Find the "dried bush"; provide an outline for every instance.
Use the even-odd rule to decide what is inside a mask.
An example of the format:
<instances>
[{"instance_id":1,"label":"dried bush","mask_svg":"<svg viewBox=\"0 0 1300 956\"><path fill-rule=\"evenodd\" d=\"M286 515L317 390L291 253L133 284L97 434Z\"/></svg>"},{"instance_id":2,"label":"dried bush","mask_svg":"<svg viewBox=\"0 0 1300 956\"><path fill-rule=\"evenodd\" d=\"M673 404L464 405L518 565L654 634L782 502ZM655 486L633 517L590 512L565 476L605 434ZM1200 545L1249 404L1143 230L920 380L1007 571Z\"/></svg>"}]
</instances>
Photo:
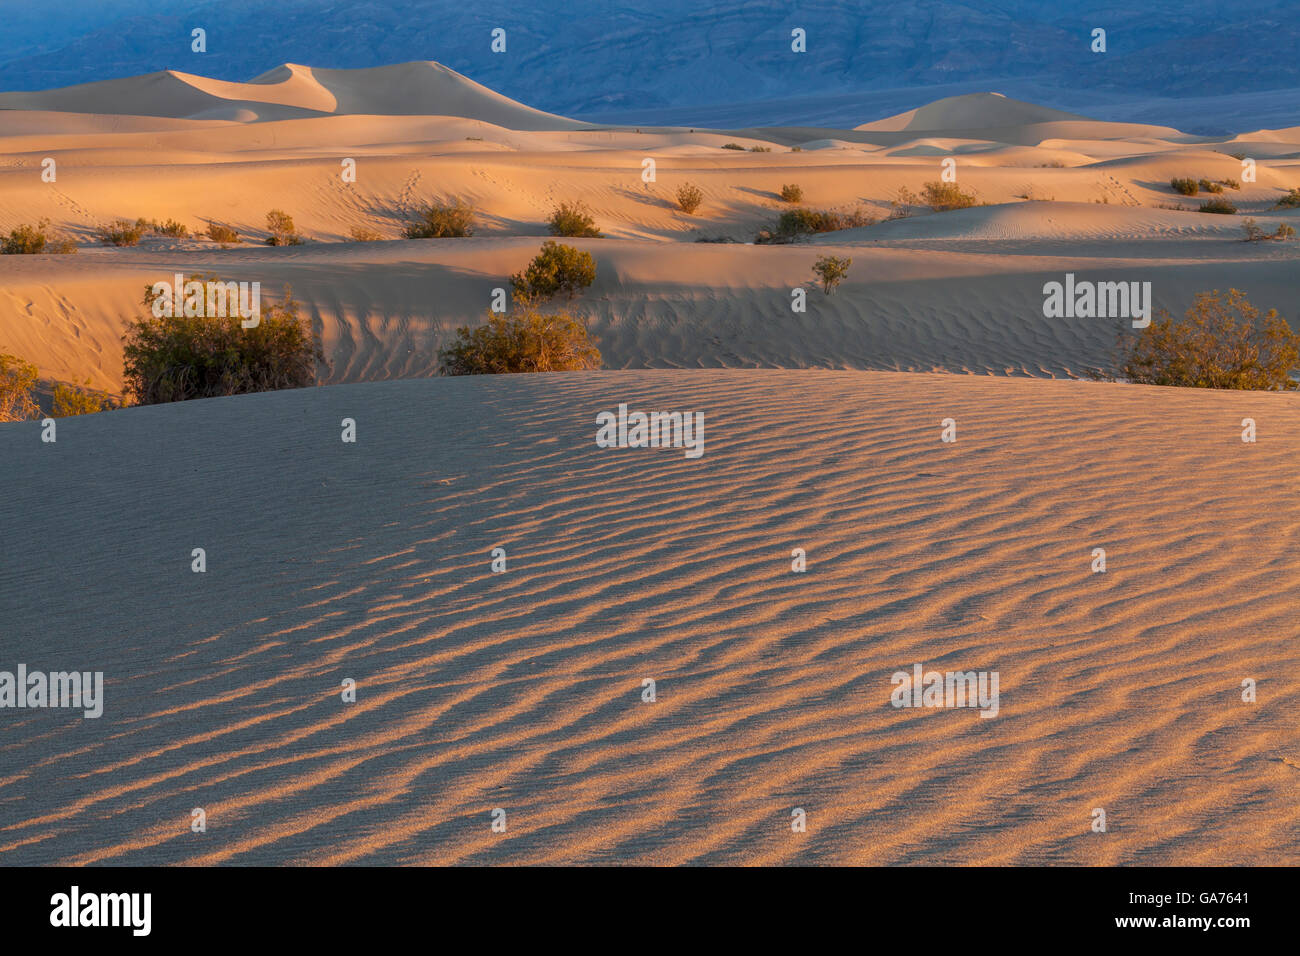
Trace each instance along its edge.
<instances>
[{"instance_id":1,"label":"dried bush","mask_svg":"<svg viewBox=\"0 0 1300 956\"><path fill-rule=\"evenodd\" d=\"M676 189L676 197L679 207L687 214L694 214L702 203L704 198L702 190L697 185L686 183Z\"/></svg>"}]
</instances>

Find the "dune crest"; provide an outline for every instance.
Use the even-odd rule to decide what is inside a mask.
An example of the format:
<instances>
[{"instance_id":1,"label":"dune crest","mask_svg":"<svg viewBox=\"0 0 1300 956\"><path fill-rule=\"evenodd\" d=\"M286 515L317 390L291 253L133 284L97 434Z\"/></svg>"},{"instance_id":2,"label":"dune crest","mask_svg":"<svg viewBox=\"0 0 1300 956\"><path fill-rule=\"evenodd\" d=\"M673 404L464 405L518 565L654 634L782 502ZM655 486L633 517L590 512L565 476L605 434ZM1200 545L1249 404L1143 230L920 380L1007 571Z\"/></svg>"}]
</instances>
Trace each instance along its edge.
<instances>
[{"instance_id":1,"label":"dune crest","mask_svg":"<svg viewBox=\"0 0 1300 956\"><path fill-rule=\"evenodd\" d=\"M518 130L581 129L585 124L528 107L493 91L434 61L423 61L360 69L321 69L286 63L243 83L219 80L172 70L123 79L104 81L38 92L0 93L0 109L152 116L179 119L215 119L247 122L280 120L326 115L440 115L475 119Z\"/></svg>"}]
</instances>

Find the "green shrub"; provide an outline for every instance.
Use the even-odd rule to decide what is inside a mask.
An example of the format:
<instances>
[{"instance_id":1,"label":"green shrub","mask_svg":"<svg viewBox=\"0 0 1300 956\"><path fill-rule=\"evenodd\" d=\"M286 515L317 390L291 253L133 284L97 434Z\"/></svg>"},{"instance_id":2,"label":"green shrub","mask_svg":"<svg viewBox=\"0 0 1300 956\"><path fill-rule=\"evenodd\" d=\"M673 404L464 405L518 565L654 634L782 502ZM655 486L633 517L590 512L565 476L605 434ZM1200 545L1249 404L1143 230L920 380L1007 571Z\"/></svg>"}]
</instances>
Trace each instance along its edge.
<instances>
[{"instance_id":1,"label":"green shrub","mask_svg":"<svg viewBox=\"0 0 1300 956\"><path fill-rule=\"evenodd\" d=\"M450 347L439 351L441 371L448 375L494 374L588 370L601 368L601 357L584 324L568 312L542 314L533 303L524 302L510 317L491 313L486 324L475 328L462 327L457 330L455 340Z\"/></svg>"},{"instance_id":2,"label":"green shrub","mask_svg":"<svg viewBox=\"0 0 1300 956\"><path fill-rule=\"evenodd\" d=\"M1225 298L1219 291L1197 293L1195 304L1187 310L1185 321L1177 322L1165 310L1127 343L1122 373L1134 383L1172 386L1235 389L1288 390L1300 388L1300 383L1289 376L1300 364L1300 339L1274 309L1262 317L1242 292L1231 288Z\"/></svg>"},{"instance_id":3,"label":"green shrub","mask_svg":"<svg viewBox=\"0 0 1300 956\"><path fill-rule=\"evenodd\" d=\"M1213 194L1218 194L1223 192L1223 185L1219 183L1202 178L1199 181L1198 185L1201 190Z\"/></svg>"},{"instance_id":4,"label":"green shrub","mask_svg":"<svg viewBox=\"0 0 1300 956\"><path fill-rule=\"evenodd\" d=\"M146 229L146 224L144 220L139 220L134 223L124 219L119 219L105 227L101 227L98 233L98 238L104 243L119 247L137 245L144 234Z\"/></svg>"},{"instance_id":5,"label":"green shrub","mask_svg":"<svg viewBox=\"0 0 1300 956\"><path fill-rule=\"evenodd\" d=\"M1203 213L1221 214L1225 214L1229 215L1236 214L1238 208L1229 200L1222 197L1216 197L1207 201L1202 204L1199 211Z\"/></svg>"},{"instance_id":6,"label":"green shrub","mask_svg":"<svg viewBox=\"0 0 1300 956\"><path fill-rule=\"evenodd\" d=\"M1300 208L1300 188L1293 188L1290 192L1283 196L1277 203L1277 208Z\"/></svg>"},{"instance_id":7,"label":"green shrub","mask_svg":"<svg viewBox=\"0 0 1300 956\"><path fill-rule=\"evenodd\" d=\"M830 295L841 280L847 276L852 260L846 257L821 256L816 261L813 267L814 272L822 282L824 294Z\"/></svg>"},{"instance_id":8,"label":"green shrub","mask_svg":"<svg viewBox=\"0 0 1300 956\"><path fill-rule=\"evenodd\" d=\"M1170 182L1171 189L1175 192L1183 195L1194 196L1198 194L1199 188L1198 182L1190 178L1173 178Z\"/></svg>"},{"instance_id":9,"label":"green shrub","mask_svg":"<svg viewBox=\"0 0 1300 956\"><path fill-rule=\"evenodd\" d=\"M694 214L702 203L704 196L702 191L697 185L686 183L677 188L676 197L679 207L687 214Z\"/></svg>"},{"instance_id":10,"label":"green shrub","mask_svg":"<svg viewBox=\"0 0 1300 956\"><path fill-rule=\"evenodd\" d=\"M803 191L801 187L795 184L785 184L781 187L779 195L782 200L789 203L797 203L802 202L803 196Z\"/></svg>"},{"instance_id":11,"label":"green shrub","mask_svg":"<svg viewBox=\"0 0 1300 956\"><path fill-rule=\"evenodd\" d=\"M408 224L404 232L406 238L414 239L433 238L460 238L473 236L475 212L472 206L457 199L449 204L429 204L416 213L416 220Z\"/></svg>"},{"instance_id":12,"label":"green shrub","mask_svg":"<svg viewBox=\"0 0 1300 956\"><path fill-rule=\"evenodd\" d=\"M755 241L760 244L789 242L799 236L873 225L877 220L859 209L851 213L842 213L826 210L815 210L799 207L782 213L773 229L761 231Z\"/></svg>"},{"instance_id":13,"label":"green shrub","mask_svg":"<svg viewBox=\"0 0 1300 956\"><path fill-rule=\"evenodd\" d=\"M922 189L922 197L925 203L937 212L954 210L974 206L977 198L972 194L962 192L956 183L948 183L935 181L926 183Z\"/></svg>"},{"instance_id":14,"label":"green shrub","mask_svg":"<svg viewBox=\"0 0 1300 956\"><path fill-rule=\"evenodd\" d=\"M224 246L228 244L237 244L243 242L235 229L215 222L209 222L206 233L209 238Z\"/></svg>"},{"instance_id":15,"label":"green shrub","mask_svg":"<svg viewBox=\"0 0 1300 956\"><path fill-rule=\"evenodd\" d=\"M302 244L303 238L295 232L295 228L291 216L279 209L272 209L266 216L267 229L270 235L265 241L270 246L285 246Z\"/></svg>"},{"instance_id":16,"label":"green shrub","mask_svg":"<svg viewBox=\"0 0 1300 956\"><path fill-rule=\"evenodd\" d=\"M57 240L47 234L49 223L48 219L42 219L34 226L23 224L12 230L7 237L0 237L0 254L72 254L77 252L77 246L70 240Z\"/></svg>"},{"instance_id":17,"label":"green shrub","mask_svg":"<svg viewBox=\"0 0 1300 956\"><path fill-rule=\"evenodd\" d=\"M539 300L552 298L559 293L571 298L594 282L596 273L595 261L591 254L573 247L547 240L523 272L510 276L514 295L520 300Z\"/></svg>"},{"instance_id":18,"label":"green shrub","mask_svg":"<svg viewBox=\"0 0 1300 956\"><path fill-rule=\"evenodd\" d=\"M732 142L725 144L720 148L724 149L740 151L744 151L745 148L739 144Z\"/></svg>"},{"instance_id":19,"label":"green shrub","mask_svg":"<svg viewBox=\"0 0 1300 956\"><path fill-rule=\"evenodd\" d=\"M127 394L142 405L309 386L315 383L317 363L325 360L309 322L298 317L298 306L287 287L282 304L262 305L259 325L245 330L239 316L221 317L153 316L154 291L147 286L144 303L150 310L148 316L130 323L124 336L124 384ZM193 275L195 281L223 281L212 275Z\"/></svg>"},{"instance_id":20,"label":"green shrub","mask_svg":"<svg viewBox=\"0 0 1300 956\"><path fill-rule=\"evenodd\" d=\"M56 418L67 417L96 413L116 407L108 396L72 385L60 383L53 388L52 416Z\"/></svg>"},{"instance_id":21,"label":"green shrub","mask_svg":"<svg viewBox=\"0 0 1300 956\"><path fill-rule=\"evenodd\" d=\"M38 376L38 369L33 365L13 355L0 354L0 422L24 421L39 417L41 411L33 398L33 392Z\"/></svg>"},{"instance_id":22,"label":"green shrub","mask_svg":"<svg viewBox=\"0 0 1300 956\"><path fill-rule=\"evenodd\" d=\"M564 202L557 207L548 222L550 234L557 237L588 238L600 238L602 233L596 228L595 222L586 206L580 202Z\"/></svg>"}]
</instances>

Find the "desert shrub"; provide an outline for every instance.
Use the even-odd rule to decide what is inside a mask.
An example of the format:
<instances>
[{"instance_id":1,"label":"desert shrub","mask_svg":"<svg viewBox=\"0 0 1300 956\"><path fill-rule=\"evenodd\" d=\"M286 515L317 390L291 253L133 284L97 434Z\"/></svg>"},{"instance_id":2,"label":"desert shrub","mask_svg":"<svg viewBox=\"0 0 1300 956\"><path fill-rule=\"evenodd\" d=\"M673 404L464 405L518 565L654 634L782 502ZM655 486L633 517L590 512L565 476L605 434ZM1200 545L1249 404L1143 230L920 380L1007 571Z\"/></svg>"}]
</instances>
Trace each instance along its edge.
<instances>
[{"instance_id":1,"label":"desert shrub","mask_svg":"<svg viewBox=\"0 0 1300 956\"><path fill-rule=\"evenodd\" d=\"M1227 178L1217 181L1227 187L1236 190L1240 190L1240 182L1231 178Z\"/></svg>"},{"instance_id":2,"label":"desert shrub","mask_svg":"<svg viewBox=\"0 0 1300 956\"><path fill-rule=\"evenodd\" d=\"M146 219L142 218L137 221L137 226L142 227L144 231L152 234L176 238L184 238L188 236L188 228L177 220L171 219L161 222L155 219Z\"/></svg>"},{"instance_id":3,"label":"desert shrub","mask_svg":"<svg viewBox=\"0 0 1300 956\"><path fill-rule=\"evenodd\" d=\"M937 212L972 207L976 202L976 197L972 194L962 192L956 183L947 183L935 181L926 183L922 189L922 197L925 203Z\"/></svg>"},{"instance_id":4,"label":"desert shrub","mask_svg":"<svg viewBox=\"0 0 1300 956\"><path fill-rule=\"evenodd\" d=\"M1223 192L1223 185L1217 182L1202 178L1198 183L1199 188L1204 191L1213 194L1218 194Z\"/></svg>"},{"instance_id":5,"label":"desert shrub","mask_svg":"<svg viewBox=\"0 0 1300 956\"><path fill-rule=\"evenodd\" d=\"M436 238L458 238L469 237L473 235L475 212L472 206L457 199L449 204L427 204L423 209L416 211L416 219L407 225L403 235L411 239Z\"/></svg>"},{"instance_id":6,"label":"desert shrub","mask_svg":"<svg viewBox=\"0 0 1300 956\"><path fill-rule=\"evenodd\" d=\"M594 220L586 206L580 202L564 202L557 206L548 222L548 227L551 235L559 237L590 238L598 238L602 236L597 228Z\"/></svg>"},{"instance_id":7,"label":"desert shrub","mask_svg":"<svg viewBox=\"0 0 1300 956\"><path fill-rule=\"evenodd\" d=\"M686 214L693 214L703 202L703 192L697 185L686 183L676 189L676 198L679 206Z\"/></svg>"},{"instance_id":8,"label":"desert shrub","mask_svg":"<svg viewBox=\"0 0 1300 956\"><path fill-rule=\"evenodd\" d=\"M725 144L720 148L724 149L740 151L744 151L744 147L739 144L732 142Z\"/></svg>"},{"instance_id":9,"label":"desert shrub","mask_svg":"<svg viewBox=\"0 0 1300 956\"><path fill-rule=\"evenodd\" d=\"M1247 218L1243 223L1243 230L1245 234L1245 241L1252 241L1275 240L1284 241L1292 238L1296 235L1294 228L1284 223L1279 225L1275 233L1269 234L1259 227L1254 218Z\"/></svg>"},{"instance_id":10,"label":"desert shrub","mask_svg":"<svg viewBox=\"0 0 1300 956\"><path fill-rule=\"evenodd\" d=\"M780 190L779 195L782 200L789 203L798 203L802 201L803 197L803 190L798 184L783 184Z\"/></svg>"},{"instance_id":11,"label":"desert shrub","mask_svg":"<svg viewBox=\"0 0 1300 956\"><path fill-rule=\"evenodd\" d=\"M1194 196L1198 194L1199 188L1198 182L1190 178L1173 178L1170 182L1171 189L1175 192L1183 195Z\"/></svg>"},{"instance_id":12,"label":"desert shrub","mask_svg":"<svg viewBox=\"0 0 1300 956\"><path fill-rule=\"evenodd\" d=\"M1277 203L1277 208L1300 208L1300 188L1293 188L1290 192L1283 196Z\"/></svg>"},{"instance_id":13,"label":"desert shrub","mask_svg":"<svg viewBox=\"0 0 1300 956\"><path fill-rule=\"evenodd\" d=\"M748 151L756 153L768 153L772 152L771 147L757 146L752 146L748 148Z\"/></svg>"},{"instance_id":14,"label":"desert shrub","mask_svg":"<svg viewBox=\"0 0 1300 956\"><path fill-rule=\"evenodd\" d=\"M135 246L146 232L147 224L143 219L133 223L124 219L119 219L106 226L100 228L97 234L99 239L103 242L115 246Z\"/></svg>"},{"instance_id":15,"label":"desert shrub","mask_svg":"<svg viewBox=\"0 0 1300 956\"><path fill-rule=\"evenodd\" d=\"M791 152L802 152L803 150L801 146L791 146Z\"/></svg>"},{"instance_id":16,"label":"desert shrub","mask_svg":"<svg viewBox=\"0 0 1300 956\"><path fill-rule=\"evenodd\" d=\"M350 232L351 241L362 242L380 241L384 239L383 235L376 231L361 227L353 227Z\"/></svg>"},{"instance_id":17,"label":"desert shrub","mask_svg":"<svg viewBox=\"0 0 1300 956\"><path fill-rule=\"evenodd\" d=\"M920 197L905 187L900 187L895 198L890 201L891 212L888 218L892 220L910 217L914 207L920 204Z\"/></svg>"},{"instance_id":18,"label":"desert shrub","mask_svg":"<svg viewBox=\"0 0 1300 956\"><path fill-rule=\"evenodd\" d=\"M38 376L38 369L33 365L15 356L0 353L0 422L25 421L39 416L40 410L33 398L33 392Z\"/></svg>"},{"instance_id":19,"label":"desert shrub","mask_svg":"<svg viewBox=\"0 0 1300 956\"><path fill-rule=\"evenodd\" d=\"M77 245L70 240L59 240L48 234L49 223L48 219L42 219L34 226L24 224L12 229L8 236L0 237L0 254L72 254L77 252Z\"/></svg>"},{"instance_id":20,"label":"desert shrub","mask_svg":"<svg viewBox=\"0 0 1300 956\"><path fill-rule=\"evenodd\" d=\"M852 261L851 258L845 257L821 256L814 262L813 271L822 282L824 294L830 295L834 289L847 274Z\"/></svg>"},{"instance_id":21,"label":"desert shrub","mask_svg":"<svg viewBox=\"0 0 1300 956\"><path fill-rule=\"evenodd\" d=\"M491 374L570 371L601 368L601 357L584 324L567 311L544 315L533 303L525 302L512 315L489 314L487 323L474 328L460 327L450 348L439 351L441 371L448 375Z\"/></svg>"},{"instance_id":22,"label":"desert shrub","mask_svg":"<svg viewBox=\"0 0 1300 956\"><path fill-rule=\"evenodd\" d=\"M56 418L67 417L96 413L116 407L108 396L78 386L59 383L53 388L52 416Z\"/></svg>"},{"instance_id":23,"label":"desert shrub","mask_svg":"<svg viewBox=\"0 0 1300 956\"><path fill-rule=\"evenodd\" d=\"M215 222L210 222L205 233L209 238L223 245L240 243L242 241L235 229Z\"/></svg>"},{"instance_id":24,"label":"desert shrub","mask_svg":"<svg viewBox=\"0 0 1300 956\"><path fill-rule=\"evenodd\" d=\"M1199 211L1203 213L1224 214L1230 215L1237 213L1237 208L1231 201L1226 198L1220 197L1215 197L1201 204Z\"/></svg>"},{"instance_id":25,"label":"desert shrub","mask_svg":"<svg viewBox=\"0 0 1300 956\"><path fill-rule=\"evenodd\" d=\"M596 271L595 262L591 254L547 239L540 251L523 271L511 276L512 289L517 298L527 300L550 299L559 293L571 298L594 282Z\"/></svg>"},{"instance_id":26,"label":"desert shrub","mask_svg":"<svg viewBox=\"0 0 1300 956\"><path fill-rule=\"evenodd\" d=\"M1300 339L1274 309L1262 316L1241 291L1230 289L1225 297L1217 290L1199 293L1181 323L1163 310L1152 323L1126 342L1122 373L1134 383L1204 388L1288 390L1300 387L1289 375L1300 365Z\"/></svg>"},{"instance_id":27,"label":"desert shrub","mask_svg":"<svg viewBox=\"0 0 1300 956\"><path fill-rule=\"evenodd\" d=\"M756 240L759 244L788 241L799 236L873 225L877 220L859 209L851 213L842 213L826 210L816 210L800 207L782 213L773 230L761 232Z\"/></svg>"},{"instance_id":28,"label":"desert shrub","mask_svg":"<svg viewBox=\"0 0 1300 956\"><path fill-rule=\"evenodd\" d=\"M285 246L302 244L304 238L296 233L292 217L280 209L272 209L266 216L267 229L270 235L265 241L267 245L276 246Z\"/></svg>"},{"instance_id":29,"label":"desert shrub","mask_svg":"<svg viewBox=\"0 0 1300 956\"><path fill-rule=\"evenodd\" d=\"M262 304L259 324L252 328L242 328L240 316L219 317L155 316L151 313L155 295L148 286L143 303L150 309L147 317L131 321L124 336L124 384L126 393L142 405L309 386L315 383L317 363L325 360L308 320L300 318L288 287L281 304ZM192 281L223 281L213 276L194 275Z\"/></svg>"}]
</instances>

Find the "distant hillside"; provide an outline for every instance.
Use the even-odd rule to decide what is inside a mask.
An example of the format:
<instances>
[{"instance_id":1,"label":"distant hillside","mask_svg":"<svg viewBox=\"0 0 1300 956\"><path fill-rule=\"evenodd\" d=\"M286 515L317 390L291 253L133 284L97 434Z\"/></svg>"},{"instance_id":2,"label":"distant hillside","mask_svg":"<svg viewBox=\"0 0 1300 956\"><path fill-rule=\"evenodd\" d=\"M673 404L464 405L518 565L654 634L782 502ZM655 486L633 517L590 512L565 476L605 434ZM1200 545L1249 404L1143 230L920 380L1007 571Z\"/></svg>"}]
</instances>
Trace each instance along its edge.
<instances>
[{"instance_id":1,"label":"distant hillside","mask_svg":"<svg viewBox=\"0 0 1300 956\"><path fill-rule=\"evenodd\" d=\"M34 90L169 70L244 82L286 61L352 69L406 61L435 60L513 99L562 115L649 113L672 108L834 96L904 87L966 84L967 89L1025 90L1024 84L1059 91L1071 110L1098 116L1098 107L1150 97L1231 95L1300 87L1300 20L1289 0L1158 0L1136 5L1087 3L1082 0L917 0L904 4L873 0L723 0L707 4L692 0L402 0L373 4L288 0L118 0L110 4L57 0L53 4L7 12L0 35L0 90ZM208 31L208 54L190 52L190 30L198 26ZM1089 36L1093 27L1107 29L1108 53L1090 53ZM791 53L789 35L795 26L806 30L808 53ZM506 53L491 52L490 32L506 29Z\"/></svg>"}]
</instances>

